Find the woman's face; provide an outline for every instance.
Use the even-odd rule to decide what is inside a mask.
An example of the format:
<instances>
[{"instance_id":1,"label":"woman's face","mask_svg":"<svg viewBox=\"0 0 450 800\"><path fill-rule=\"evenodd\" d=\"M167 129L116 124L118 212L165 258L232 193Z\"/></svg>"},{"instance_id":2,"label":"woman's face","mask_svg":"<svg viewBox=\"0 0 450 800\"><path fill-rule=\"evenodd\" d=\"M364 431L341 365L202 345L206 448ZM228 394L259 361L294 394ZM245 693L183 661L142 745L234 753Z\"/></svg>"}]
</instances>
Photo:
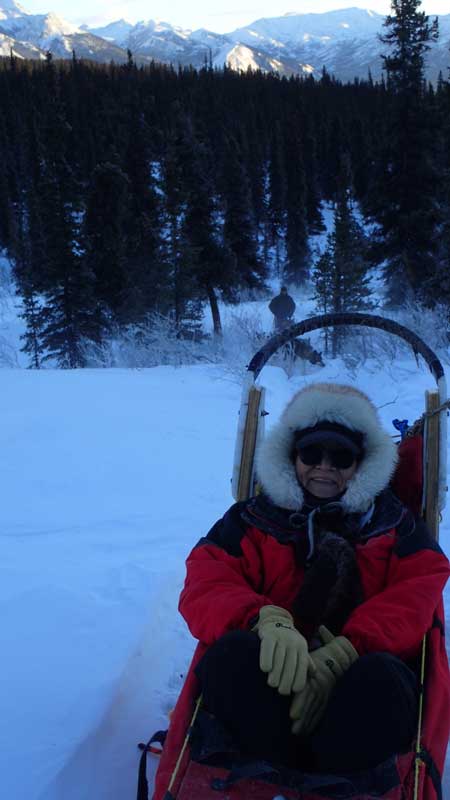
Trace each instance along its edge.
<instances>
[{"instance_id":1,"label":"woman's face","mask_svg":"<svg viewBox=\"0 0 450 800\"><path fill-rule=\"evenodd\" d=\"M351 466L344 469L333 467L325 450L322 455L322 459L320 463L312 465L307 465L302 462L300 455L297 455L295 463L296 472L299 483L309 492L317 498L330 498L338 495L344 492L347 487L348 483L355 473L359 464L355 461Z\"/></svg>"}]
</instances>

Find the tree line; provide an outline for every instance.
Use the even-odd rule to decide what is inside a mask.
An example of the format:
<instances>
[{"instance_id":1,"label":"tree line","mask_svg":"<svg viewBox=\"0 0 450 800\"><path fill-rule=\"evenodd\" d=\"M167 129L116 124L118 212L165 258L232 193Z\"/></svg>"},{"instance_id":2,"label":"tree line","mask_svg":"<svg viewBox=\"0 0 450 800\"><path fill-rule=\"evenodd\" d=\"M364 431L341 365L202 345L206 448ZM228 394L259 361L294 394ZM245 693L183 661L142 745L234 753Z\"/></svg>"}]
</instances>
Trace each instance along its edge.
<instances>
[{"instance_id":1,"label":"tree line","mask_svg":"<svg viewBox=\"0 0 450 800\"><path fill-rule=\"evenodd\" d=\"M26 321L25 347L34 368L50 357L63 367L83 366L83 342L100 342L114 326L140 323L152 312L170 316L179 336L189 336L198 324L204 303L209 303L217 335L221 330L218 299L235 302L245 290L262 289L273 269L283 282L301 284L313 277L319 309L334 310L370 306L367 271L375 265L383 265L389 304L396 305L409 295L430 305L450 302L450 83L443 75L435 87L424 81L424 61L429 41L437 35L436 25L420 12L418 0L395 0L380 47L385 49L385 79L375 84L370 77L344 85L324 71L320 79L214 69L206 61L203 69L169 67L155 63L138 68L130 53L127 65L101 65L76 59L56 62L49 53L45 62L0 58L0 245L12 258ZM312 270L311 236L323 230L322 202L335 204L335 225L324 254ZM369 240L364 236L352 209L355 201L373 229Z\"/></svg>"}]
</instances>

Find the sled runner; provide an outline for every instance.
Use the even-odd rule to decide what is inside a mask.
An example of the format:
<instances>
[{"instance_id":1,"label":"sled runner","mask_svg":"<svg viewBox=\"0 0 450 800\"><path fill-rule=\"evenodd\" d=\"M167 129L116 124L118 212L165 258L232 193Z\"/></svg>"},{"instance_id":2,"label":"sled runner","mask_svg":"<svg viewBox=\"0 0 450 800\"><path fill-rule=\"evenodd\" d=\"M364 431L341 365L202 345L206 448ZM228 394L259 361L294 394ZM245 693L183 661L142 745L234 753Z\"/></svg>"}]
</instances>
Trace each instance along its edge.
<instances>
[{"instance_id":1,"label":"sled runner","mask_svg":"<svg viewBox=\"0 0 450 800\"><path fill-rule=\"evenodd\" d=\"M156 777L153 800L310 800L433 800L442 800L441 779L450 725L450 696L445 648L443 607L440 601L422 646L420 672L420 703L416 736L408 752L393 757L373 768L355 773L338 774L303 772L267 762L244 759L220 724L204 709L194 668L207 649L203 644L198 645L183 688L171 718ZM411 345L416 355L424 358L437 383L437 392L426 392L426 409L423 417L408 430L400 420L395 422L403 437L399 445L399 462L391 486L403 503L417 515L423 516L434 538L438 539L439 515L445 504L446 480L446 422L448 404L443 368L433 351L418 337L406 328L384 318L359 314L329 314L308 319L273 337L254 357L249 366L241 404L233 476L233 494L236 500L245 500L255 492L253 466L256 445L263 435L264 411L264 390L255 386L255 380L272 354L289 341L309 331L334 325L361 325L378 328L400 337ZM138 800L147 800L148 789L145 771L146 749L144 745L139 777Z\"/></svg>"}]
</instances>

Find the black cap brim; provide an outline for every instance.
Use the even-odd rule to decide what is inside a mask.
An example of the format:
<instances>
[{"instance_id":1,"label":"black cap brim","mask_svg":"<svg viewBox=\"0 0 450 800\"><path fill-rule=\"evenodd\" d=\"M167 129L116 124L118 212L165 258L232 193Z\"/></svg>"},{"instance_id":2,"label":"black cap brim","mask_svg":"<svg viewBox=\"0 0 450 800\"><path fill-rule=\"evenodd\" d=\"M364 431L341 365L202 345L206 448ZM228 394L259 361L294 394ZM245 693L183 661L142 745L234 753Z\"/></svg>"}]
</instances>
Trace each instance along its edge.
<instances>
[{"instance_id":1,"label":"black cap brim","mask_svg":"<svg viewBox=\"0 0 450 800\"><path fill-rule=\"evenodd\" d=\"M296 437L295 446L297 450L301 448L316 444L329 445L330 449L345 448L349 450L356 456L361 456L362 452L361 448L351 439L343 433L327 430L315 430Z\"/></svg>"}]
</instances>

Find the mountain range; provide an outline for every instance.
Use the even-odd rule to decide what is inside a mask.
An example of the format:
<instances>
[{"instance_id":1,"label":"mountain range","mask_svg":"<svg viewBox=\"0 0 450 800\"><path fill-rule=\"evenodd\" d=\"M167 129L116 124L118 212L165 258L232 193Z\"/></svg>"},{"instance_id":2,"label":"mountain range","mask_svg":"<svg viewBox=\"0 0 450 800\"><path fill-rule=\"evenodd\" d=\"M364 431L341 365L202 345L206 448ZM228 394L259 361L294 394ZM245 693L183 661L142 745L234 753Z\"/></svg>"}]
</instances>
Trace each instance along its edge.
<instances>
[{"instance_id":1,"label":"mountain range","mask_svg":"<svg viewBox=\"0 0 450 800\"><path fill-rule=\"evenodd\" d=\"M323 13L290 13L277 17L259 19L249 25L221 35L205 29L191 31L160 21L141 21L134 25L122 19L102 27L90 28L85 24L78 27L50 12L46 14L31 14L14 0L0 0L0 56L8 56L12 53L19 58L43 59L49 50L57 58L71 58L74 51L78 58L121 63L127 60L128 49L138 64L153 61L200 68L207 62L221 68L225 63L235 70L258 69L287 75L298 74L320 76L323 68L344 82L357 78L366 79L370 71L375 80L381 76L382 61L379 54L386 49L379 41L378 34L382 32L384 16L369 10L351 8ZM440 33L439 41L432 44L427 59L427 78L435 82L441 70L445 77L450 64L450 14L439 17Z\"/></svg>"}]
</instances>

